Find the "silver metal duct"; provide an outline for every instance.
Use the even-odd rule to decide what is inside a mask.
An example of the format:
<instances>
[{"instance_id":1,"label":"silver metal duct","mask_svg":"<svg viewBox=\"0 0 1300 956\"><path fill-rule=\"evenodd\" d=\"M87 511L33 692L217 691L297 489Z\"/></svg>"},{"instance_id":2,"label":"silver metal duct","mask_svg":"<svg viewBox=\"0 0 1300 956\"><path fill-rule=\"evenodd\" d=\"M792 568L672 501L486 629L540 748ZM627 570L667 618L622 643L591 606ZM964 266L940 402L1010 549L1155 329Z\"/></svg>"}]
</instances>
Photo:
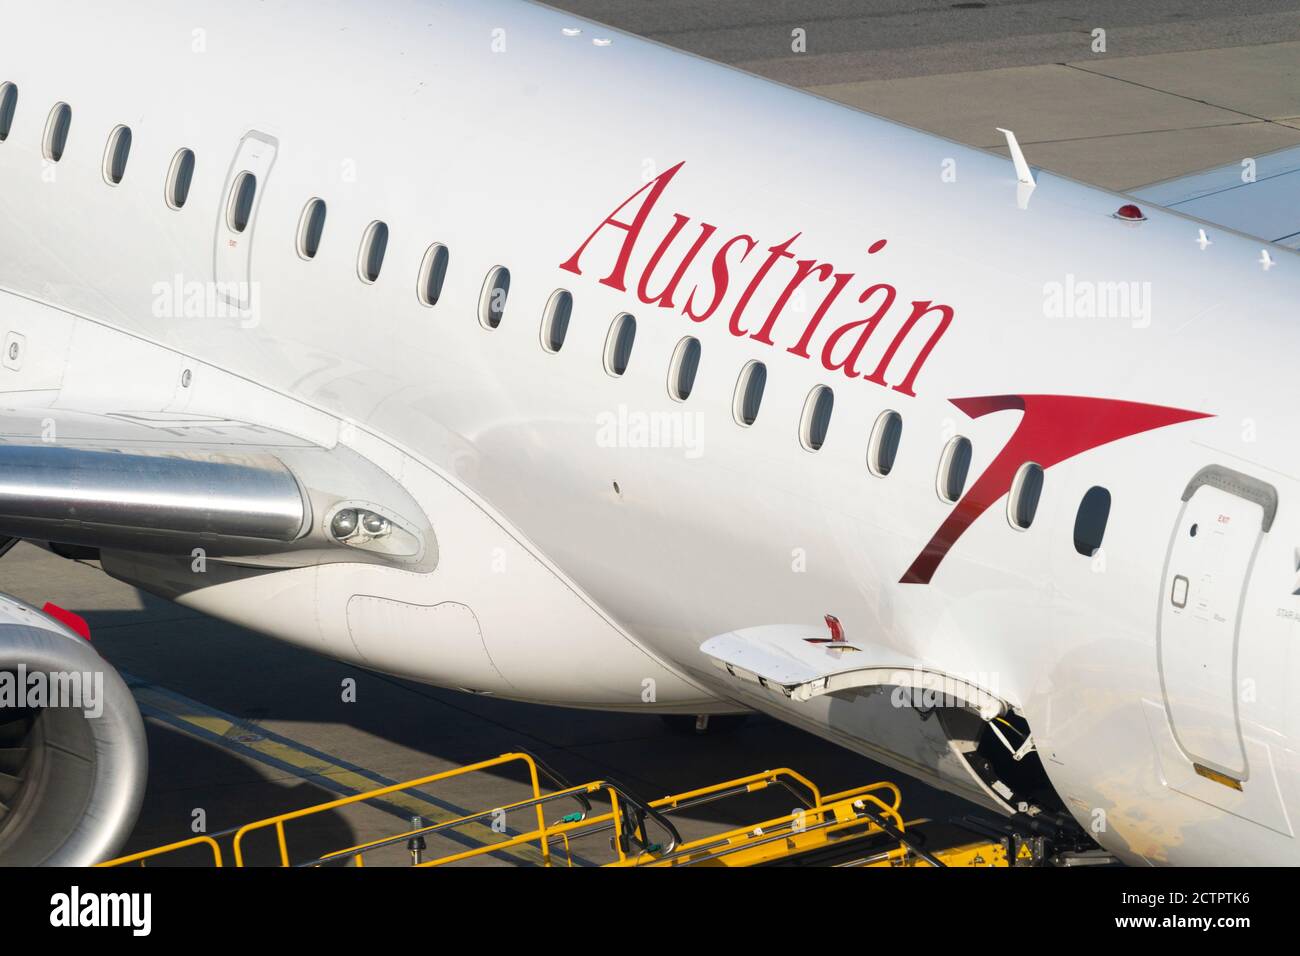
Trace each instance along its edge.
<instances>
[{"instance_id":1,"label":"silver metal duct","mask_svg":"<svg viewBox=\"0 0 1300 956\"><path fill-rule=\"evenodd\" d=\"M304 533L311 518L311 508L293 473L276 457L268 453L199 448L158 452L58 445L0 444L0 529L21 537L101 544L159 535L194 538L219 537L290 543Z\"/></svg>"}]
</instances>

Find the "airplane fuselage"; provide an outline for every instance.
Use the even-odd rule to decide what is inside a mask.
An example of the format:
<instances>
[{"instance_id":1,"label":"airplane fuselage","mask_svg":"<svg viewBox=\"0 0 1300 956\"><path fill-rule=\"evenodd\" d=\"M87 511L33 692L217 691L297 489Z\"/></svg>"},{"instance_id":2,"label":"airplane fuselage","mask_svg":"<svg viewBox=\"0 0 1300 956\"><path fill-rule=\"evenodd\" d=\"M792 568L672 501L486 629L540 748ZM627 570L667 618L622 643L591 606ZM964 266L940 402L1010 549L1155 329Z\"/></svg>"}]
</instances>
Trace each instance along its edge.
<instances>
[{"instance_id":1,"label":"airplane fuselage","mask_svg":"<svg viewBox=\"0 0 1300 956\"><path fill-rule=\"evenodd\" d=\"M175 588L163 562L106 553L109 572L279 638L416 679L508 697L597 708L695 713L759 709L992 807L1015 809L974 769L941 723L880 693L794 700L730 676L699 649L711 637L756 626L810 624L834 614L851 640L977 683L1024 718L1052 789L1097 842L1133 863L1298 862L1290 815L1300 802L1297 558L1300 451L1291 439L1296 391L1284 357L1298 352L1296 260L1276 248L1266 269L1258 241L1217 228L1200 244L1197 222L1144 204L1141 223L1114 217L1124 197L1042 172L1026 197L1008 161L541 7L518 3L252 4L133 4L109 16L87 2L12 9L0 43L0 80L18 88L12 125L0 148L0 312L21 348L0 376L6 404L59 422L60 408L130 414L153 424L232 419L349 447L387 471L418 501L439 540L435 571L335 563ZM1038 510L1022 531L1007 508L1023 464L1043 466ZM1100 547L1076 547L1081 502L1097 487L1110 493ZM873 430L891 410L902 419L896 457L885 475L872 468ZM945 501L942 464L955 436L970 440L969 479ZM698 340L698 371L684 400L673 397L674 358L686 336ZM559 350L548 349L547 309L558 289L572 295L572 313ZM169 177L181 149L194 151L193 182L180 209L168 202ZM765 365L765 388L749 425L737 383L753 361ZM808 442L810 396L822 385L835 396L823 440ZM434 305L421 298L431 247L446 247L447 273ZM124 175L113 185L105 150L119 125L132 130ZM71 107L66 146L54 162L45 147L55 104ZM258 182L245 225L231 226L240 175L253 168ZM304 256L302 228L312 198L326 202L318 248ZM373 275L375 222L387 225L381 268ZM635 317L635 339L610 342L622 315ZM509 269L507 293L491 303L497 267Z\"/></svg>"}]
</instances>

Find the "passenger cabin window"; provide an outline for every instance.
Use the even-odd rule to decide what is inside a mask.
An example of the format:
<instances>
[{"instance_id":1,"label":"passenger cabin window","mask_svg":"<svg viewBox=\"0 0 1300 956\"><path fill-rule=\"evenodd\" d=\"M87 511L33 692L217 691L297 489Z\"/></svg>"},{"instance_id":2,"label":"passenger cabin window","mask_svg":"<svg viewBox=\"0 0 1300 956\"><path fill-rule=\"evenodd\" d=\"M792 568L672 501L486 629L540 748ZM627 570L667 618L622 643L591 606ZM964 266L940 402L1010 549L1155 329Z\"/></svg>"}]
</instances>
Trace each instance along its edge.
<instances>
[{"instance_id":1,"label":"passenger cabin window","mask_svg":"<svg viewBox=\"0 0 1300 956\"><path fill-rule=\"evenodd\" d=\"M256 176L247 170L238 175L232 187L227 206L227 224L234 233L242 233L247 227L251 217L257 188Z\"/></svg>"},{"instance_id":2,"label":"passenger cabin window","mask_svg":"<svg viewBox=\"0 0 1300 956\"><path fill-rule=\"evenodd\" d=\"M702 349L699 340L691 336L686 336L675 347L670 364L668 382L668 390L671 398L680 402L688 399L692 391L698 370Z\"/></svg>"},{"instance_id":3,"label":"passenger cabin window","mask_svg":"<svg viewBox=\"0 0 1300 956\"><path fill-rule=\"evenodd\" d=\"M636 334L636 319L628 313L619 313L612 322L607 336L604 354L604 365L608 374L615 377L622 376L629 365Z\"/></svg>"},{"instance_id":4,"label":"passenger cabin window","mask_svg":"<svg viewBox=\"0 0 1300 956\"><path fill-rule=\"evenodd\" d=\"M185 205L190 191L195 165L195 154L190 148L182 148L174 155L169 169L165 191L167 204L174 210L179 210Z\"/></svg>"},{"instance_id":5,"label":"passenger cabin window","mask_svg":"<svg viewBox=\"0 0 1300 956\"><path fill-rule=\"evenodd\" d=\"M383 221L375 221L368 226L364 234L358 255L358 276L369 285L379 278L384 260L389 234L389 227Z\"/></svg>"},{"instance_id":6,"label":"passenger cabin window","mask_svg":"<svg viewBox=\"0 0 1300 956\"><path fill-rule=\"evenodd\" d=\"M508 269L502 266L495 266L490 270L484 283L480 298L479 313L480 322L484 328L495 329L501 324L510 286L510 274Z\"/></svg>"},{"instance_id":7,"label":"passenger cabin window","mask_svg":"<svg viewBox=\"0 0 1300 956\"><path fill-rule=\"evenodd\" d=\"M947 443L941 456L937 480L937 491L940 499L947 503L955 503L962 497L968 476L973 452L971 441L962 436L956 436Z\"/></svg>"},{"instance_id":8,"label":"passenger cabin window","mask_svg":"<svg viewBox=\"0 0 1300 956\"><path fill-rule=\"evenodd\" d=\"M417 294L420 301L423 305L432 307L436 305L441 295L449 263L449 254L447 246L435 242L426 252L421 264Z\"/></svg>"},{"instance_id":9,"label":"passenger cabin window","mask_svg":"<svg viewBox=\"0 0 1300 956\"><path fill-rule=\"evenodd\" d=\"M1082 556L1091 557L1101 548L1108 520L1111 504L1111 494L1105 487L1094 486L1085 493L1078 509L1073 534L1075 550Z\"/></svg>"},{"instance_id":10,"label":"passenger cabin window","mask_svg":"<svg viewBox=\"0 0 1300 956\"><path fill-rule=\"evenodd\" d=\"M749 362L742 368L733 398L733 416L738 424L747 427L754 425L760 410L767 376L765 364L757 360Z\"/></svg>"},{"instance_id":11,"label":"passenger cabin window","mask_svg":"<svg viewBox=\"0 0 1300 956\"><path fill-rule=\"evenodd\" d=\"M15 84L5 81L0 87L0 143L7 139L11 130L16 111L17 97L18 90Z\"/></svg>"},{"instance_id":12,"label":"passenger cabin window","mask_svg":"<svg viewBox=\"0 0 1300 956\"><path fill-rule=\"evenodd\" d=\"M1022 465L1015 476L1008 498L1008 520L1012 527L1021 531L1027 530L1033 524L1042 490L1044 473L1042 467L1035 463L1029 462Z\"/></svg>"},{"instance_id":13,"label":"passenger cabin window","mask_svg":"<svg viewBox=\"0 0 1300 956\"><path fill-rule=\"evenodd\" d=\"M901 440L902 424L901 416L896 411L887 410L878 417L873 427L868 446L868 468L876 477L885 477L893 470Z\"/></svg>"},{"instance_id":14,"label":"passenger cabin window","mask_svg":"<svg viewBox=\"0 0 1300 956\"><path fill-rule=\"evenodd\" d=\"M826 386L818 385L809 394L805 402L800 425L800 442L806 450L817 451L823 446L829 427L834 401L833 390Z\"/></svg>"},{"instance_id":15,"label":"passenger cabin window","mask_svg":"<svg viewBox=\"0 0 1300 956\"><path fill-rule=\"evenodd\" d=\"M327 215L327 207L325 201L319 198L312 198L305 206L300 218L296 244L299 256L305 260L312 260L319 250Z\"/></svg>"},{"instance_id":16,"label":"passenger cabin window","mask_svg":"<svg viewBox=\"0 0 1300 956\"><path fill-rule=\"evenodd\" d=\"M573 303L572 295L566 290L561 289L555 291L548 300L544 310L541 328L541 343L545 351L557 354L563 346L571 315Z\"/></svg>"},{"instance_id":17,"label":"passenger cabin window","mask_svg":"<svg viewBox=\"0 0 1300 956\"><path fill-rule=\"evenodd\" d=\"M47 120L43 138L43 153L46 159L52 162L59 162L64 154L70 130L71 118L71 108L65 103L57 103L51 111Z\"/></svg>"},{"instance_id":18,"label":"passenger cabin window","mask_svg":"<svg viewBox=\"0 0 1300 956\"><path fill-rule=\"evenodd\" d=\"M119 185L124 176L132 142L132 133L129 127L119 125L110 134L106 148L103 163L103 177L109 185Z\"/></svg>"}]
</instances>

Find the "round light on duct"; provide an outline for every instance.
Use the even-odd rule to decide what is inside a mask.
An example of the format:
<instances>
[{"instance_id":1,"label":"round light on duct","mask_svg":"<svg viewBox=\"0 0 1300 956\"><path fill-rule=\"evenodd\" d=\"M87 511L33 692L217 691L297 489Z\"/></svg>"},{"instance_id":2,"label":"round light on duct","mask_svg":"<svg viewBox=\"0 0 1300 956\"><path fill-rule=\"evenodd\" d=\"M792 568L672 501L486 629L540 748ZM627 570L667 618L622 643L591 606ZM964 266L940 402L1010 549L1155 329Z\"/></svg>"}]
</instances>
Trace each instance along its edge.
<instances>
[{"instance_id":1,"label":"round light on duct","mask_svg":"<svg viewBox=\"0 0 1300 956\"><path fill-rule=\"evenodd\" d=\"M338 539L342 540L352 535L356 531L358 523L357 511L345 508L336 515L331 523L331 533Z\"/></svg>"},{"instance_id":2,"label":"round light on duct","mask_svg":"<svg viewBox=\"0 0 1300 956\"><path fill-rule=\"evenodd\" d=\"M389 522L383 516L370 512L362 512L361 524L363 529L367 534L374 535L380 535L386 532L389 527Z\"/></svg>"}]
</instances>

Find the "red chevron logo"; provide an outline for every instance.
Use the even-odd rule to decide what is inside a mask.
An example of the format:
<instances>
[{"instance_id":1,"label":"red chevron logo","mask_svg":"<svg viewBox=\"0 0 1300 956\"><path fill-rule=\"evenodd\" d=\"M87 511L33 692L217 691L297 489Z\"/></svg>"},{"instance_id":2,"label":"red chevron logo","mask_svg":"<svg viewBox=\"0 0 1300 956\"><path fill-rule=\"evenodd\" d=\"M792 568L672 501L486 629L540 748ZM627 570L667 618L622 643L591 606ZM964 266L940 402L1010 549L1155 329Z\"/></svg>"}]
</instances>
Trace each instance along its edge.
<instances>
[{"instance_id":1,"label":"red chevron logo","mask_svg":"<svg viewBox=\"0 0 1300 956\"><path fill-rule=\"evenodd\" d=\"M1000 395L949 400L971 419L1004 410L1022 410L1023 418L1006 445L963 496L901 578L900 583L929 584L939 565L959 538L981 514L1010 491L1016 472L1025 462L1035 462L1045 469L1107 443L1158 428L1212 416L1182 409L1103 398L1048 395Z\"/></svg>"}]
</instances>

